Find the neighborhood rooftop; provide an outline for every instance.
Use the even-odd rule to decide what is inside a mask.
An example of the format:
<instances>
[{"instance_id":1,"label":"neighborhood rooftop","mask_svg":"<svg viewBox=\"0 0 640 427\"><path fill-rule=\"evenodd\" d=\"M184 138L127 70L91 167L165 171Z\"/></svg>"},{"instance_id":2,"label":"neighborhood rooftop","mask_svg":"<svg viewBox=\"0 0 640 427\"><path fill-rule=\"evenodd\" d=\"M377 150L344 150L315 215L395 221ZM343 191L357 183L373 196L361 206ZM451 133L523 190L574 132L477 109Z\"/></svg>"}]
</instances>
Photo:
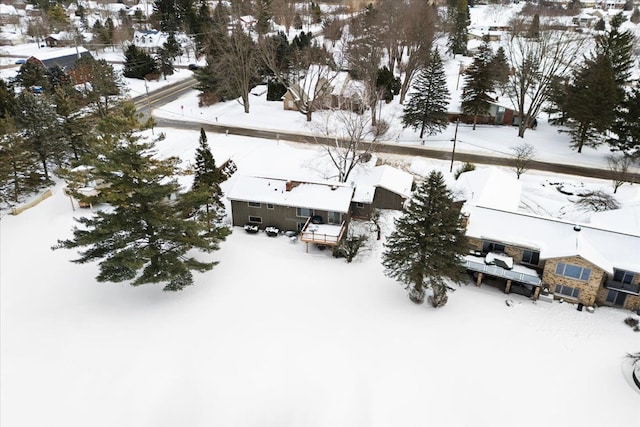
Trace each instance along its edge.
<instances>
[{"instance_id":1,"label":"neighborhood rooftop","mask_svg":"<svg viewBox=\"0 0 640 427\"><path fill-rule=\"evenodd\" d=\"M629 234L607 230L588 224L582 224L550 218L480 206L466 205L465 210L469 217L466 235L484 240L507 243L539 250L541 259L546 259L577 255L593 263L609 273L613 273L613 268L640 271L640 234Z\"/></svg>"},{"instance_id":2,"label":"neighborhood rooftop","mask_svg":"<svg viewBox=\"0 0 640 427\"><path fill-rule=\"evenodd\" d=\"M282 179L248 176L238 176L227 196L231 200L235 200L270 204L282 206L297 207L331 211L345 213L349 212L353 189L350 185L333 182L310 182L290 181Z\"/></svg>"},{"instance_id":3,"label":"neighborhood rooftop","mask_svg":"<svg viewBox=\"0 0 640 427\"><path fill-rule=\"evenodd\" d=\"M381 165L370 169L366 169L355 176L356 187L353 199L354 202L367 203L372 203L375 193L376 187L383 188L406 198L410 197L413 180L412 175L399 169L386 165Z\"/></svg>"}]
</instances>

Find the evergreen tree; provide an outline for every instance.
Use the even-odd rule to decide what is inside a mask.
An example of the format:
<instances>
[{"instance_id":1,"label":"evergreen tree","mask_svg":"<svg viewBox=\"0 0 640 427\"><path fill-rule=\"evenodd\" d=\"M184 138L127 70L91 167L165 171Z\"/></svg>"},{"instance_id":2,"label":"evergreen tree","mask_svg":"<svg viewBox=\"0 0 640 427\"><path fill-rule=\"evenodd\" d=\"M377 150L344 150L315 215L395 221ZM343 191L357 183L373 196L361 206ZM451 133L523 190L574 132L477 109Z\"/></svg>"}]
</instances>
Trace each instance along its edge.
<instances>
[{"instance_id":1,"label":"evergreen tree","mask_svg":"<svg viewBox=\"0 0 640 427\"><path fill-rule=\"evenodd\" d=\"M449 18L451 22L451 28L449 33L448 42L449 51L455 55L460 54L465 55L467 51L467 46L468 26L470 22L468 6L467 0L454 0L453 2L449 2Z\"/></svg>"},{"instance_id":2,"label":"evergreen tree","mask_svg":"<svg viewBox=\"0 0 640 427\"><path fill-rule=\"evenodd\" d=\"M47 83L46 69L39 61L26 61L20 68L18 72L16 73L15 82L20 84L23 88L27 89L33 86L37 86L46 87Z\"/></svg>"},{"instance_id":3,"label":"evergreen tree","mask_svg":"<svg viewBox=\"0 0 640 427\"><path fill-rule=\"evenodd\" d=\"M584 145L595 147L604 142L600 136L612 125L615 118L615 110L618 100L614 73L608 56L600 55L593 60L587 60L584 65L577 73L573 82L567 89L567 97L565 101L567 122L572 139L572 146L580 153Z\"/></svg>"},{"instance_id":4,"label":"evergreen tree","mask_svg":"<svg viewBox=\"0 0 640 427\"><path fill-rule=\"evenodd\" d=\"M150 55L138 48L132 43L127 49L125 53L125 61L123 69L123 73L124 77L142 79L147 75L157 73L158 71L155 61Z\"/></svg>"},{"instance_id":5,"label":"evergreen tree","mask_svg":"<svg viewBox=\"0 0 640 427\"><path fill-rule=\"evenodd\" d=\"M81 226L73 229L73 239L59 241L53 249L65 248L72 249L83 248L74 263L99 262L100 271L96 279L100 282L115 282L130 281L133 286L149 283L165 283L164 291L176 291L193 284L192 271L209 271L217 263L200 261L194 256L193 251L211 252L218 249L220 242L227 236L225 231L215 235L208 232L206 223L185 214L184 195L180 194L180 188L176 180L178 158L157 159L152 142L141 139L133 126L137 123L135 107L131 104L125 104L120 111L112 111L101 125L97 141L101 154L89 162L93 179L105 182L98 196L101 201L110 205L110 209L98 210L95 214L77 219Z\"/></svg>"},{"instance_id":6,"label":"evergreen tree","mask_svg":"<svg viewBox=\"0 0 640 427\"><path fill-rule=\"evenodd\" d=\"M402 119L404 127L411 127L415 130L420 129L420 138L422 138L426 129L428 136L442 132L446 128L448 123L447 108L449 100L449 93L446 82L446 78L443 65L437 49L431 55L427 63L415 80L408 100L405 104Z\"/></svg>"},{"instance_id":7,"label":"evergreen tree","mask_svg":"<svg viewBox=\"0 0 640 427\"><path fill-rule=\"evenodd\" d=\"M256 0L256 11L257 21L255 27L257 33L261 36L269 32L272 18L273 18L273 14L271 9L272 5L272 0Z\"/></svg>"},{"instance_id":8,"label":"evergreen tree","mask_svg":"<svg viewBox=\"0 0 640 427\"><path fill-rule=\"evenodd\" d=\"M174 33L169 33L167 39L163 45L162 48L166 50L168 57L175 61L175 59L181 57L183 53L182 47L177 41L175 37Z\"/></svg>"},{"instance_id":9,"label":"evergreen tree","mask_svg":"<svg viewBox=\"0 0 640 427\"><path fill-rule=\"evenodd\" d=\"M200 0L200 2L196 14L196 27L194 30L193 35L197 51L199 53L203 51L205 44L207 31L209 32L213 25L213 20L207 0ZM223 7L220 1L216 7Z\"/></svg>"},{"instance_id":10,"label":"evergreen tree","mask_svg":"<svg viewBox=\"0 0 640 427\"><path fill-rule=\"evenodd\" d=\"M594 30L597 31L605 31L605 22L603 18L600 18L596 23L594 27Z\"/></svg>"},{"instance_id":11,"label":"evergreen tree","mask_svg":"<svg viewBox=\"0 0 640 427\"><path fill-rule=\"evenodd\" d=\"M119 75L115 73L113 67L109 64L104 59L96 60L90 57L84 57L76 60L75 72L82 76L83 80L92 83L84 86L84 92L87 101L92 107L97 114L104 117L107 113L112 103L121 95L124 90L125 85Z\"/></svg>"},{"instance_id":12,"label":"evergreen tree","mask_svg":"<svg viewBox=\"0 0 640 427\"><path fill-rule=\"evenodd\" d=\"M607 140L612 149L622 151L627 155L637 159L640 158L640 85L636 84L627 94L623 101L616 110L616 117L612 126L612 130L616 135Z\"/></svg>"},{"instance_id":13,"label":"evergreen tree","mask_svg":"<svg viewBox=\"0 0 640 427\"><path fill-rule=\"evenodd\" d=\"M15 94L13 90L4 80L0 78L0 118L9 117L15 115L16 111L16 99Z\"/></svg>"},{"instance_id":14,"label":"evergreen tree","mask_svg":"<svg viewBox=\"0 0 640 427\"><path fill-rule=\"evenodd\" d=\"M630 22L636 24L640 23L640 8L636 7L633 12L630 18Z\"/></svg>"},{"instance_id":15,"label":"evergreen tree","mask_svg":"<svg viewBox=\"0 0 640 427\"><path fill-rule=\"evenodd\" d=\"M408 290L410 299L416 303L423 303L426 288L431 288L434 294L428 299L435 308L445 305L448 299L447 292L453 289L447 284L446 279L460 283L466 275L461 263L462 256L468 253L468 246L458 209L454 206L451 192L446 187L442 173L433 170L424 182L420 184L413 194L409 206L400 218L395 221L395 229L387 239L383 256L383 263L386 275L399 281Z\"/></svg>"},{"instance_id":16,"label":"evergreen tree","mask_svg":"<svg viewBox=\"0 0 640 427\"><path fill-rule=\"evenodd\" d=\"M210 232L216 231L215 224L220 224L224 216L224 206L222 202L222 191L219 184L225 180L225 176L216 165L215 160L208 145L205 130L201 128L198 148L196 149L194 179L192 188L192 192L195 196L192 205L199 214L209 225Z\"/></svg>"},{"instance_id":17,"label":"evergreen tree","mask_svg":"<svg viewBox=\"0 0 640 427\"><path fill-rule=\"evenodd\" d=\"M16 123L22 131L23 136L30 150L37 155L41 163L45 181L49 181L49 161L55 161L60 165L65 153L65 148L60 138L58 116L49 99L39 95L35 95L28 92L23 92L18 96Z\"/></svg>"},{"instance_id":18,"label":"evergreen tree","mask_svg":"<svg viewBox=\"0 0 640 427\"><path fill-rule=\"evenodd\" d=\"M465 73L465 82L462 93L462 109L464 113L473 116L473 130L475 130L478 116L487 114L490 106L489 102L494 100L491 95L494 89L494 78L491 72L491 65L493 58L491 50L486 42L480 46L480 51L474 58L472 63Z\"/></svg>"},{"instance_id":19,"label":"evergreen tree","mask_svg":"<svg viewBox=\"0 0 640 427\"><path fill-rule=\"evenodd\" d=\"M615 75L615 79L618 89L620 100L622 100L624 88L629 80L634 63L633 53L634 35L628 30L620 32L620 28L626 19L621 12L610 19L610 30L604 33L596 36L596 44L595 55L606 55L608 56Z\"/></svg>"},{"instance_id":20,"label":"evergreen tree","mask_svg":"<svg viewBox=\"0 0 640 427\"><path fill-rule=\"evenodd\" d=\"M540 19L538 14L537 13L533 16L531 24L528 31L528 37L530 38L537 39L540 35Z\"/></svg>"},{"instance_id":21,"label":"evergreen tree","mask_svg":"<svg viewBox=\"0 0 640 427\"><path fill-rule=\"evenodd\" d=\"M60 132L68 147L66 151L71 153L76 161L89 151L88 132L87 133L88 120L82 110L84 104L76 91L71 87L64 87L60 86L55 89L52 99L60 122Z\"/></svg>"},{"instance_id":22,"label":"evergreen tree","mask_svg":"<svg viewBox=\"0 0 640 427\"><path fill-rule=\"evenodd\" d=\"M31 174L38 169L37 160L29 150L22 136L16 127L12 117L7 116L0 119L0 201L4 203L19 201L20 196L34 190L39 187L41 181L32 179L38 174Z\"/></svg>"},{"instance_id":23,"label":"evergreen tree","mask_svg":"<svg viewBox=\"0 0 640 427\"><path fill-rule=\"evenodd\" d=\"M492 75L494 82L496 88L500 88L504 94L506 92L507 86L509 79L510 69L508 61L503 47L499 47L496 53L493 57L489 64L490 68L490 74Z\"/></svg>"},{"instance_id":24,"label":"evergreen tree","mask_svg":"<svg viewBox=\"0 0 640 427\"><path fill-rule=\"evenodd\" d=\"M173 75L175 71L175 68L170 54L167 49L163 48L159 48L156 57L156 65L159 71L163 76L166 81L166 75Z\"/></svg>"}]
</instances>

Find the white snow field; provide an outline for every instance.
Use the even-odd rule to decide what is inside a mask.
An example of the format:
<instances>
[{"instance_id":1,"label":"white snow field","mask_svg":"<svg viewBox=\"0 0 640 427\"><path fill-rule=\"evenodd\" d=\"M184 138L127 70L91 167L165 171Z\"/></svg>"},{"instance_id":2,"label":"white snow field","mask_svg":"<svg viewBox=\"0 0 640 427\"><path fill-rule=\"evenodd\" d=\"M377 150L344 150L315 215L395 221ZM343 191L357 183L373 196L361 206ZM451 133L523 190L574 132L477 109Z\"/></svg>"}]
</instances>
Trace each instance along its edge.
<instances>
[{"instance_id":1,"label":"white snow field","mask_svg":"<svg viewBox=\"0 0 640 427\"><path fill-rule=\"evenodd\" d=\"M638 351L640 336L622 322L631 312L601 307L592 314L568 304L533 302L517 295L506 296L493 287L460 286L443 309L413 305L400 285L382 274L380 241L350 264L312 247L307 254L303 242L293 244L285 237L269 238L263 233L249 235L238 227L212 258L221 262L212 271L195 276L196 285L178 293L161 292L162 285L131 286L96 282L97 266L68 263L75 253L49 249L58 239L70 237L74 216L91 214L88 210L73 210L69 199L57 185L51 198L17 216L6 215L0 222L1 426L67 427L106 426L420 426L638 426L640 422L640 393L625 373L625 353ZM208 141L217 160L234 157L240 173L313 173L307 164L319 155L318 148L211 134ZM568 201L553 188L545 192L544 176L527 172L522 178L528 187L529 203L557 212ZM177 154L189 161L197 145L198 131L165 130L168 137L158 145L161 155ZM407 159L411 170L449 169L446 162ZM638 203L637 186L622 186L623 198ZM387 212L384 235L390 233L392 214ZM506 297L514 301L512 308L505 304Z\"/></svg>"}]
</instances>

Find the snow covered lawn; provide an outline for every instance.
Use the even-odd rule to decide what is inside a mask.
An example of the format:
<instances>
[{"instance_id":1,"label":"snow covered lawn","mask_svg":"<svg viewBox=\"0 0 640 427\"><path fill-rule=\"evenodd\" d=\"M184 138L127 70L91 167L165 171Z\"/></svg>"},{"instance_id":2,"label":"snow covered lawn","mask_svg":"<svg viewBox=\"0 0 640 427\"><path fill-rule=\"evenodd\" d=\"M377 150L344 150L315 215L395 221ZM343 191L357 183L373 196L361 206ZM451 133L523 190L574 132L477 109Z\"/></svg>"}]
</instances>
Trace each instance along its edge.
<instances>
[{"instance_id":1,"label":"snow covered lawn","mask_svg":"<svg viewBox=\"0 0 640 427\"><path fill-rule=\"evenodd\" d=\"M568 304L537 302L512 294L513 307L506 306L504 294L489 286L462 286L441 310L411 304L401 286L382 274L380 242L350 264L311 247L307 255L303 242L293 243L285 237L268 238L264 233L250 234L238 227L213 257L221 263L210 272L195 275L196 286L179 293L163 293L160 286L96 283L97 266L69 264L72 252L49 250L57 239L69 237L74 217L88 211L72 211L69 200L57 186L52 197L18 216L5 216L0 222L0 250L1 426L112 426L408 426L412 425L535 426L640 426L640 393L623 374L625 353L639 351L640 335L622 323L629 311L601 308L591 315ZM234 158L241 173L310 172L306 167L319 152L270 141L209 135L215 159ZM158 148L162 155L177 154L186 159L192 158L199 133L167 130L167 138ZM532 206L548 197L560 206L557 190L543 194L531 193ZM446 163L419 161L411 169L434 167L448 170ZM636 186L625 186L637 196ZM388 220L382 234L391 231Z\"/></svg>"}]
</instances>

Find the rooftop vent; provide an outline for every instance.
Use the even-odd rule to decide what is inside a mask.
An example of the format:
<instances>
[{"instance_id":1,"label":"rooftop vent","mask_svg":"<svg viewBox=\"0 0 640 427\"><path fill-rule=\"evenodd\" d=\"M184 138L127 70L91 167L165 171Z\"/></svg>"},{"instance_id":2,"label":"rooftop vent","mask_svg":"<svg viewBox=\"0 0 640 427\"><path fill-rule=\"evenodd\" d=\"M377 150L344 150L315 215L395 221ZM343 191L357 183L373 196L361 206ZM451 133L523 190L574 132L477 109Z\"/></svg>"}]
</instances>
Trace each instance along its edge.
<instances>
[{"instance_id":1,"label":"rooftop vent","mask_svg":"<svg viewBox=\"0 0 640 427\"><path fill-rule=\"evenodd\" d=\"M574 224L573 230L577 232L581 231L581 226L577 224L575 226Z\"/></svg>"}]
</instances>

